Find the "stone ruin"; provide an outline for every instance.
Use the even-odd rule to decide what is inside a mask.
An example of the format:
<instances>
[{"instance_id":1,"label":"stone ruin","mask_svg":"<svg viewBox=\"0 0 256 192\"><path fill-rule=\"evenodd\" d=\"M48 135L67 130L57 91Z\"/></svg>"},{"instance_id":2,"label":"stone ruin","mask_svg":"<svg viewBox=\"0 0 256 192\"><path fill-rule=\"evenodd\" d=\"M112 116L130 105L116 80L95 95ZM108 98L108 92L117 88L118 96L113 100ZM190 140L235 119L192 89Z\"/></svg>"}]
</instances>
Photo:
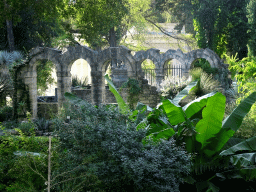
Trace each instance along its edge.
<instances>
[{"instance_id":1,"label":"stone ruin","mask_svg":"<svg viewBox=\"0 0 256 192\"><path fill-rule=\"evenodd\" d=\"M115 84L120 84L128 78L132 78L137 79L140 83L142 88L142 92L140 96L140 101L152 107L155 107L159 101L159 94L156 87L149 85L146 79L144 79L144 73L141 66L143 61L147 59L152 60L155 66L156 80L157 84L160 84L164 78L164 67L170 60L175 59L179 61L183 69L184 76L188 77L189 70L196 59L203 58L207 60L213 68L218 68L219 72L215 77L221 82L221 87L225 90L231 87L231 82L228 69L228 64L223 63L216 53L209 49L198 49L184 54L180 49L176 50L171 49L162 54L161 55L159 49L150 49L146 51L139 51L132 55L131 50L123 46L117 47L111 47L99 52L93 50L87 47L76 44L78 45L66 47L64 51L51 48L37 47L31 50L29 54L31 59L22 66L18 75L22 79L29 89L30 100L33 118L37 117L38 108L37 83L37 74L36 69L38 60L44 60L44 59L52 61L56 68L57 78L57 82L56 99L52 98L59 109L65 100L64 95L65 92L71 92L71 67L74 62L79 59L83 59L87 61L91 68L91 89L85 90L73 90L78 96L96 105L108 103L116 103L112 94L105 87L105 82L104 75L109 64L112 59L116 59L118 66L114 67L112 71L112 79ZM128 94L122 93L125 100Z\"/></svg>"}]
</instances>

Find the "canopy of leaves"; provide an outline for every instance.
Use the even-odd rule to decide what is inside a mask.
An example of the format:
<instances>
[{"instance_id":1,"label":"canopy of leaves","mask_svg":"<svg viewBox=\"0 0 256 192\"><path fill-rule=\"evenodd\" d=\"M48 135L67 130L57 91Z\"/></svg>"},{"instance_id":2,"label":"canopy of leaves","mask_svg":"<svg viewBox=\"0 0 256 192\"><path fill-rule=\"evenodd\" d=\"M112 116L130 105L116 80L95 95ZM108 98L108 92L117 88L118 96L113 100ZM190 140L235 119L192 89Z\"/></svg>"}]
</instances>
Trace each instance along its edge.
<instances>
[{"instance_id":1,"label":"canopy of leaves","mask_svg":"<svg viewBox=\"0 0 256 192\"><path fill-rule=\"evenodd\" d=\"M78 0L73 3L69 3L69 0L64 0L66 4L64 9L61 12L63 18L72 18L75 20L75 24L81 34L80 38L84 38L89 45L93 47L101 46L107 45L110 39L109 34L110 29L114 27L116 32L116 37L118 43L125 34L130 23L141 23L141 16L143 12L149 8L150 0L144 0L139 2L132 0L123 0L119 1L111 0L102 0L98 1L92 0Z\"/></svg>"}]
</instances>

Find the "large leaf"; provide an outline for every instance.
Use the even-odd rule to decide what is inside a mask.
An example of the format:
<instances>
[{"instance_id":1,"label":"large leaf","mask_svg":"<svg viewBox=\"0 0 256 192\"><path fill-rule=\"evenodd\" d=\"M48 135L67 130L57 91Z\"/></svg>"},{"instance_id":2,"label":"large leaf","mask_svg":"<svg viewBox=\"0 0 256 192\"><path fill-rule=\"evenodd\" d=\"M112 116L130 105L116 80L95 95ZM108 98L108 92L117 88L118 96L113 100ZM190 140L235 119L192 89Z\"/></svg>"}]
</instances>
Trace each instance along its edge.
<instances>
[{"instance_id":1,"label":"large leaf","mask_svg":"<svg viewBox=\"0 0 256 192\"><path fill-rule=\"evenodd\" d=\"M229 129L221 129L216 135L208 140L209 143L204 151L204 153L208 155L209 156L211 156L219 152L223 147L229 140L234 134L235 132L233 130Z\"/></svg>"},{"instance_id":2,"label":"large leaf","mask_svg":"<svg viewBox=\"0 0 256 192\"><path fill-rule=\"evenodd\" d=\"M122 113L124 114L129 112L129 109L125 102L117 90L112 82L108 76L108 73L107 75L106 73L105 78L109 86L109 89L114 95L118 104L119 108L121 112Z\"/></svg>"},{"instance_id":3,"label":"large leaf","mask_svg":"<svg viewBox=\"0 0 256 192\"><path fill-rule=\"evenodd\" d=\"M251 138L250 138L237 144L230 148L221 152L220 154L221 156L228 155L233 155L238 153L247 152L256 152L256 136Z\"/></svg>"},{"instance_id":4,"label":"large leaf","mask_svg":"<svg viewBox=\"0 0 256 192\"><path fill-rule=\"evenodd\" d=\"M164 139L166 140L173 136L175 134L175 130L174 132L173 128L168 128L163 130L162 130L159 132L153 133L149 136L153 136L153 140L155 141L159 141L160 139Z\"/></svg>"},{"instance_id":5,"label":"large leaf","mask_svg":"<svg viewBox=\"0 0 256 192\"><path fill-rule=\"evenodd\" d=\"M185 114L182 109L183 108L178 105L178 106L171 101L173 100L164 100L162 105L171 125L176 125L185 121Z\"/></svg>"},{"instance_id":6,"label":"large leaf","mask_svg":"<svg viewBox=\"0 0 256 192\"><path fill-rule=\"evenodd\" d=\"M194 81L190 83L189 82L188 86L187 86L180 92L175 97L172 101L174 104L178 105L178 103L188 95L190 91L192 91L195 87L198 81Z\"/></svg>"},{"instance_id":7,"label":"large leaf","mask_svg":"<svg viewBox=\"0 0 256 192\"><path fill-rule=\"evenodd\" d=\"M222 123L222 127L221 131L217 134L215 138L212 139L210 146L207 147L212 151L208 151L208 153L212 153L212 154L217 152L220 151L227 142L234 134L237 131L241 124L243 119L245 116L249 111L251 107L256 100L256 92L255 92L241 102L235 109L231 114L231 115L226 118Z\"/></svg>"},{"instance_id":8,"label":"large leaf","mask_svg":"<svg viewBox=\"0 0 256 192\"><path fill-rule=\"evenodd\" d=\"M209 98L208 99L206 106L203 110L202 114L203 118L197 124L195 129L198 134L196 136L196 140L202 144L202 148L207 144L209 144L207 140L215 136L221 129L223 116L224 116L225 108L225 103L226 99L224 95L218 92L215 95Z\"/></svg>"},{"instance_id":9,"label":"large leaf","mask_svg":"<svg viewBox=\"0 0 256 192\"><path fill-rule=\"evenodd\" d=\"M250 165L254 165L256 160L256 152L252 152L254 153L246 153L234 155L230 157L230 161L233 165L237 165L238 164L243 167L249 166Z\"/></svg>"},{"instance_id":10,"label":"large leaf","mask_svg":"<svg viewBox=\"0 0 256 192\"><path fill-rule=\"evenodd\" d=\"M148 122L150 125L150 127L149 127L147 135L149 135L153 133L157 133L169 127L170 127L167 120L165 120L162 116L161 118L162 112L160 110L156 109L152 111L147 117Z\"/></svg>"},{"instance_id":11,"label":"large leaf","mask_svg":"<svg viewBox=\"0 0 256 192\"><path fill-rule=\"evenodd\" d=\"M198 112L204 107L206 106L207 101L209 97L211 97L216 94L216 92L212 92L210 93L205 95L194 100L186 105L182 108L183 110L184 111L185 111L187 118L190 118L191 117Z\"/></svg>"},{"instance_id":12,"label":"large leaf","mask_svg":"<svg viewBox=\"0 0 256 192\"><path fill-rule=\"evenodd\" d=\"M222 126L223 129L229 129L229 128L233 130L233 131L237 131L240 126L242 123L243 119L250 110L252 105L255 103L256 99L256 92L254 92L251 94L239 104L227 118L223 121Z\"/></svg>"}]
</instances>

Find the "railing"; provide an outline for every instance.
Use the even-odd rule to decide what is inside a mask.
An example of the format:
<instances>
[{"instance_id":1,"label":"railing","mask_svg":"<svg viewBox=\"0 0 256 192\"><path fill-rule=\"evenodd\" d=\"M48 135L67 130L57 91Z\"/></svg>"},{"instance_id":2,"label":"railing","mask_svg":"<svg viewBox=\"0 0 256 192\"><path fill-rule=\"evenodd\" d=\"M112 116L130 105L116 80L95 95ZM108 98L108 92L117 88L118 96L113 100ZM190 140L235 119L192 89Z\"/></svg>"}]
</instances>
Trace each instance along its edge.
<instances>
[{"instance_id":1,"label":"railing","mask_svg":"<svg viewBox=\"0 0 256 192\"><path fill-rule=\"evenodd\" d=\"M165 79L170 76L177 76L181 78L183 77L183 68L179 65L175 66L177 67L168 67L164 68L164 72L163 70L164 75L164 79ZM148 83L152 85L156 80L156 76L155 69L143 69L143 70L145 74L144 73L144 78L148 80Z\"/></svg>"},{"instance_id":2,"label":"railing","mask_svg":"<svg viewBox=\"0 0 256 192\"><path fill-rule=\"evenodd\" d=\"M164 74L165 78L164 79L168 78L170 76L177 76L181 78L183 77L183 68L179 65L175 66L177 67L168 67L164 68Z\"/></svg>"}]
</instances>

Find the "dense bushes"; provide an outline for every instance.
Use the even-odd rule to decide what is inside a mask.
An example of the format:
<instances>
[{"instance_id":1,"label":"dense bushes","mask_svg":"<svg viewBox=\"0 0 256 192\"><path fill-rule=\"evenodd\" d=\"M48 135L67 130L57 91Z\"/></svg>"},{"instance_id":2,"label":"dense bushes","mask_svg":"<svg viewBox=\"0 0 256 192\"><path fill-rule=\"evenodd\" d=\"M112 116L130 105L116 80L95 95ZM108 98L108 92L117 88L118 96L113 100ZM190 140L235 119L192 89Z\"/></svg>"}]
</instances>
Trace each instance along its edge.
<instances>
[{"instance_id":1,"label":"dense bushes","mask_svg":"<svg viewBox=\"0 0 256 192\"><path fill-rule=\"evenodd\" d=\"M0 108L0 122L6 121L11 119L12 117L13 108L8 106L4 106Z\"/></svg>"},{"instance_id":2,"label":"dense bushes","mask_svg":"<svg viewBox=\"0 0 256 192\"><path fill-rule=\"evenodd\" d=\"M48 138L42 137L28 137L6 136L1 136L0 139L0 191L25 191L41 191L46 188L45 182L42 177L47 178L47 158L48 142ZM36 152L38 153L28 153L25 155L25 151ZM54 146L57 141L55 138L52 142ZM36 173L41 173L41 176L38 174Z\"/></svg>"},{"instance_id":3,"label":"dense bushes","mask_svg":"<svg viewBox=\"0 0 256 192\"><path fill-rule=\"evenodd\" d=\"M82 191L95 189L97 188L106 191L178 191L182 178L189 173L190 161L190 156L180 147L175 146L174 141L162 141L156 144L149 139L148 144L143 145L141 141L145 136L146 130L142 130L136 131L136 125L128 119L128 117L119 113L116 108L96 107L84 102L80 102L79 104L69 103L62 112L59 118L54 120L56 131L60 141L59 152L61 155L61 159L59 170L52 174L56 175L64 171L72 171L73 176L79 178L62 186L58 185L58 190L67 189L72 182L73 187L78 186L82 181L84 185L80 186ZM70 116L71 119L69 123L65 123L66 116ZM88 186L89 180L93 180L95 185ZM83 176L85 172L90 173L90 177ZM60 180L56 182L67 179L63 177L59 177ZM74 167L79 171L73 171Z\"/></svg>"}]
</instances>

